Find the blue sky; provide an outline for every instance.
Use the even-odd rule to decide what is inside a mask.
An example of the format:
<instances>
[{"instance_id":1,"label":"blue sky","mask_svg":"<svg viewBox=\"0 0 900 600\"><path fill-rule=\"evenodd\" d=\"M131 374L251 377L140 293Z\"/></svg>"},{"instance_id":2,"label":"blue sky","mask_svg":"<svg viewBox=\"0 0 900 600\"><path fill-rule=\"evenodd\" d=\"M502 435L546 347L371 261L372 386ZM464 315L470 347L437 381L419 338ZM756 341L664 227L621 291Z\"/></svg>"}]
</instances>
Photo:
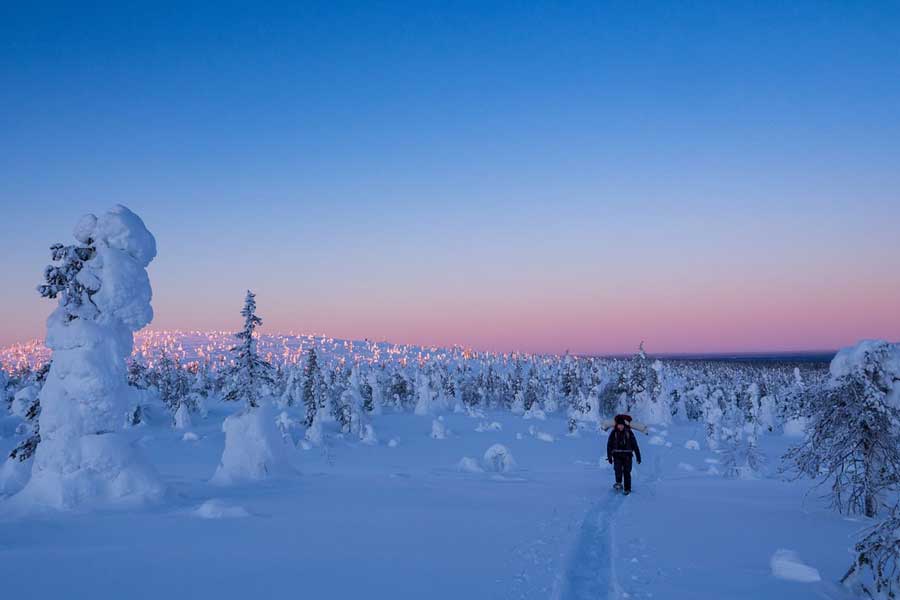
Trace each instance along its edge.
<instances>
[{"instance_id":1,"label":"blue sky","mask_svg":"<svg viewBox=\"0 0 900 600\"><path fill-rule=\"evenodd\" d=\"M0 200L6 216L0 227L8 251L0 310L17 317L0 326L0 344L40 335L49 304L33 294L51 242L66 239L79 214L122 202L142 215L159 240L160 256L151 267L158 327L233 328L244 288L254 287L267 328L426 343L459 343L500 349L626 351L643 339L657 351L759 350L833 347L863 337L900 337L900 244L896 230L900 219L900 6L896 3L365 3L284 4L149 4L141 6L50 4L0 7Z\"/></svg>"}]
</instances>

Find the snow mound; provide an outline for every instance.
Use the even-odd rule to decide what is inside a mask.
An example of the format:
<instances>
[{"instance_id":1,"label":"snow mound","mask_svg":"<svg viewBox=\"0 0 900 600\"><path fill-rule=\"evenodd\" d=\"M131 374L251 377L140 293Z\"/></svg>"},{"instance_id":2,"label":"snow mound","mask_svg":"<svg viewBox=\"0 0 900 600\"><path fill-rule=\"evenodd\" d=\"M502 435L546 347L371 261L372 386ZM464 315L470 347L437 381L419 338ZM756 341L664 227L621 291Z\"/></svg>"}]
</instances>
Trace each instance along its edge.
<instances>
[{"instance_id":1,"label":"snow mound","mask_svg":"<svg viewBox=\"0 0 900 600\"><path fill-rule=\"evenodd\" d=\"M529 419L546 420L546 416L544 411L536 408L532 408L523 414L523 419Z\"/></svg>"},{"instance_id":2,"label":"snow mound","mask_svg":"<svg viewBox=\"0 0 900 600\"><path fill-rule=\"evenodd\" d=\"M485 453L482 462L485 470L493 472L502 473L509 472L515 469L517 465L510 450L502 444L493 444Z\"/></svg>"},{"instance_id":3,"label":"snow mound","mask_svg":"<svg viewBox=\"0 0 900 600\"><path fill-rule=\"evenodd\" d=\"M306 430L304 436L304 449L307 449L306 446L312 447L321 445L323 441L323 431L321 422L317 417L310 426Z\"/></svg>"},{"instance_id":4,"label":"snow mound","mask_svg":"<svg viewBox=\"0 0 900 600\"><path fill-rule=\"evenodd\" d=\"M181 402L174 416L174 427L179 430L190 429L192 425L192 422L187 404Z\"/></svg>"},{"instance_id":5,"label":"snow mound","mask_svg":"<svg viewBox=\"0 0 900 600\"><path fill-rule=\"evenodd\" d=\"M20 461L16 459L8 458L0 468L0 497L17 493L27 484L31 474L32 464L32 460L24 461Z\"/></svg>"},{"instance_id":6,"label":"snow mound","mask_svg":"<svg viewBox=\"0 0 900 600\"><path fill-rule=\"evenodd\" d=\"M649 441L650 446L651 445L664 446L666 442L664 438L659 435L653 435Z\"/></svg>"},{"instance_id":7,"label":"snow mound","mask_svg":"<svg viewBox=\"0 0 900 600\"><path fill-rule=\"evenodd\" d=\"M399 445L399 441L396 438L392 438L388 443L388 447L395 448Z\"/></svg>"},{"instance_id":8,"label":"snow mound","mask_svg":"<svg viewBox=\"0 0 900 600\"><path fill-rule=\"evenodd\" d=\"M195 516L206 519L215 519L238 518L247 517L251 516L247 510L240 506L230 506L219 499L212 499L205 502L192 512Z\"/></svg>"},{"instance_id":9,"label":"snow mound","mask_svg":"<svg viewBox=\"0 0 900 600\"><path fill-rule=\"evenodd\" d=\"M457 465L457 469L462 472L475 473L481 473L484 471L476 459L469 457L463 457Z\"/></svg>"},{"instance_id":10,"label":"snow mound","mask_svg":"<svg viewBox=\"0 0 900 600\"><path fill-rule=\"evenodd\" d=\"M688 440L687 442L686 440L684 447L689 450L700 450L700 445L698 441L694 440Z\"/></svg>"},{"instance_id":11,"label":"snow mound","mask_svg":"<svg viewBox=\"0 0 900 600\"><path fill-rule=\"evenodd\" d=\"M788 437L801 438L805 437L808 424L808 420L804 417L798 417L786 421L783 426L783 434Z\"/></svg>"},{"instance_id":12,"label":"snow mound","mask_svg":"<svg viewBox=\"0 0 900 600\"><path fill-rule=\"evenodd\" d=\"M163 496L165 489L154 469L139 456L122 434L108 433L68 438L43 439L38 449L44 449L43 461L34 460L31 478L27 485L14 499L24 506L52 508L58 510L70 510L84 505L113 508L139 505L156 502Z\"/></svg>"},{"instance_id":13,"label":"snow mound","mask_svg":"<svg viewBox=\"0 0 900 600\"><path fill-rule=\"evenodd\" d=\"M805 564L800 560L795 552L787 549L779 549L772 556L770 560L772 575L780 579L804 583L812 583L821 581L820 575L817 569Z\"/></svg>"},{"instance_id":14,"label":"snow mound","mask_svg":"<svg viewBox=\"0 0 900 600\"><path fill-rule=\"evenodd\" d=\"M185 432L182 438L183 441L197 441L200 439L198 435L196 433L192 432Z\"/></svg>"},{"instance_id":15,"label":"snow mound","mask_svg":"<svg viewBox=\"0 0 900 600\"><path fill-rule=\"evenodd\" d=\"M682 462L677 465L678 470L682 470L687 472L691 472L695 471L695 467L690 464Z\"/></svg>"},{"instance_id":16,"label":"snow mound","mask_svg":"<svg viewBox=\"0 0 900 600\"><path fill-rule=\"evenodd\" d=\"M476 432L480 432L502 431L502 425L496 421L489 423L483 420L475 429Z\"/></svg>"},{"instance_id":17,"label":"snow mound","mask_svg":"<svg viewBox=\"0 0 900 600\"><path fill-rule=\"evenodd\" d=\"M222 428L225 433L225 446L220 463L211 481L212 484L223 485L259 480L271 477L288 475L294 472L288 453L289 448L277 427L270 403L266 402L259 407L244 410L225 419Z\"/></svg>"},{"instance_id":18,"label":"snow mound","mask_svg":"<svg viewBox=\"0 0 900 600\"><path fill-rule=\"evenodd\" d=\"M362 432L360 438L360 443L367 445L377 445L378 441L374 428L371 424L365 424Z\"/></svg>"},{"instance_id":19,"label":"snow mound","mask_svg":"<svg viewBox=\"0 0 900 600\"><path fill-rule=\"evenodd\" d=\"M534 426L529 427L529 434L539 440L550 443L554 442L555 440L554 436L550 434L537 430Z\"/></svg>"},{"instance_id":20,"label":"snow mound","mask_svg":"<svg viewBox=\"0 0 900 600\"><path fill-rule=\"evenodd\" d=\"M40 390L38 386L27 386L20 390L15 394L10 407L10 413L14 416L21 418L26 418L27 413L38 397Z\"/></svg>"},{"instance_id":21,"label":"snow mound","mask_svg":"<svg viewBox=\"0 0 900 600\"><path fill-rule=\"evenodd\" d=\"M447 439L449 432L444 423L442 418L432 420L431 438L438 440L442 440Z\"/></svg>"}]
</instances>

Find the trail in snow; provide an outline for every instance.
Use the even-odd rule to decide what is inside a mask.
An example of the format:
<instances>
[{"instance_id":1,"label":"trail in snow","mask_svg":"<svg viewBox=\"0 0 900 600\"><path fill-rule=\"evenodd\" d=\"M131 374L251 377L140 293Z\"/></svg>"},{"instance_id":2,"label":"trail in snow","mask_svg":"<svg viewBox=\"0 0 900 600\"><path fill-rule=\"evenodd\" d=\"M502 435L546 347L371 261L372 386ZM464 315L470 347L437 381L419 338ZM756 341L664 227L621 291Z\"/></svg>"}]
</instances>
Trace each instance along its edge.
<instances>
[{"instance_id":1,"label":"trail in snow","mask_svg":"<svg viewBox=\"0 0 900 600\"><path fill-rule=\"evenodd\" d=\"M624 499L621 494L611 491L608 495L594 504L585 517L566 567L564 585L560 600L597 600L609 597L611 592L615 592L616 586L612 572L612 553L610 527L612 518Z\"/></svg>"},{"instance_id":2,"label":"trail in snow","mask_svg":"<svg viewBox=\"0 0 900 600\"><path fill-rule=\"evenodd\" d=\"M597 501L588 512L583 521L575 542L565 570L563 587L560 600L599 600L605 598L617 598L622 595L615 572L616 551L613 518L626 499L618 492L610 491L607 496ZM662 478L661 458L657 453L652 459L650 472L644 475L638 466L634 473L635 490L639 493L651 497L656 496L656 485Z\"/></svg>"}]
</instances>

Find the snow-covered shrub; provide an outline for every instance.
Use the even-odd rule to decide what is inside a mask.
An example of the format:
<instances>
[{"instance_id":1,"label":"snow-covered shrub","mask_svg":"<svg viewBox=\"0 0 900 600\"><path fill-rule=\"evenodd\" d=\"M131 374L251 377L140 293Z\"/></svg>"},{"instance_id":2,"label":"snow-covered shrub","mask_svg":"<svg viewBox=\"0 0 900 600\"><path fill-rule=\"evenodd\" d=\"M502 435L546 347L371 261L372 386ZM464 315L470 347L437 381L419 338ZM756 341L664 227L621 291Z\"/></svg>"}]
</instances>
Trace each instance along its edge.
<instances>
[{"instance_id":1,"label":"snow-covered shrub","mask_svg":"<svg viewBox=\"0 0 900 600\"><path fill-rule=\"evenodd\" d=\"M313 423L309 426L307 428L304 434L304 441L311 446L320 446L324 440L324 434L321 420L315 419Z\"/></svg>"},{"instance_id":2,"label":"snow-covered shrub","mask_svg":"<svg viewBox=\"0 0 900 600\"><path fill-rule=\"evenodd\" d=\"M505 446L498 443L488 448L483 457L482 463L485 470L498 473L504 473L516 469L516 462L510 450Z\"/></svg>"},{"instance_id":3,"label":"snow-covered shrub","mask_svg":"<svg viewBox=\"0 0 900 600\"><path fill-rule=\"evenodd\" d=\"M449 432L446 426L441 418L432 420L431 436L433 439L440 440L447 439Z\"/></svg>"},{"instance_id":4,"label":"snow-covered shrub","mask_svg":"<svg viewBox=\"0 0 900 600\"><path fill-rule=\"evenodd\" d=\"M423 371L419 371L416 376L415 383L415 398L416 396L415 414L424 416L430 414L433 410L433 402L436 396L435 392L431 388L430 377Z\"/></svg>"},{"instance_id":5,"label":"snow-covered shrub","mask_svg":"<svg viewBox=\"0 0 900 600\"><path fill-rule=\"evenodd\" d=\"M227 485L254 481L292 474L294 470L288 453L288 449L276 425L276 418L269 402L264 402L254 409L240 411L226 418L222 427L225 434L225 445L221 460L211 482L218 485Z\"/></svg>"},{"instance_id":6,"label":"snow-covered shrub","mask_svg":"<svg viewBox=\"0 0 900 600\"><path fill-rule=\"evenodd\" d=\"M551 434L537 430L537 428L531 425L528 430L529 434L539 440L542 441L551 443L555 441L555 438Z\"/></svg>"},{"instance_id":7,"label":"snow-covered shrub","mask_svg":"<svg viewBox=\"0 0 900 600\"><path fill-rule=\"evenodd\" d=\"M251 516L249 512L244 508L240 506L232 506L219 499L212 499L205 502L193 511L193 515L206 519L242 518Z\"/></svg>"},{"instance_id":8,"label":"snow-covered shrub","mask_svg":"<svg viewBox=\"0 0 900 600\"><path fill-rule=\"evenodd\" d=\"M32 467L32 461L21 461L14 457L9 457L0 466L0 497L16 494L27 484L31 475Z\"/></svg>"},{"instance_id":9,"label":"snow-covered shrub","mask_svg":"<svg viewBox=\"0 0 900 600\"><path fill-rule=\"evenodd\" d=\"M360 442L367 445L378 445L378 439L374 429L372 425L367 423L363 427L361 431L360 438Z\"/></svg>"},{"instance_id":10,"label":"snow-covered shrub","mask_svg":"<svg viewBox=\"0 0 900 600\"><path fill-rule=\"evenodd\" d=\"M855 559L849 570L840 581L854 591L858 597L865 597L881 599L894 599L900 592L900 536L900 510L896 505L885 520L865 531L854 547Z\"/></svg>"},{"instance_id":11,"label":"snow-covered shrub","mask_svg":"<svg viewBox=\"0 0 900 600\"><path fill-rule=\"evenodd\" d=\"M186 403L180 403L175 413L174 418L174 425L175 429L190 429L192 426L192 421L190 416L190 412Z\"/></svg>"},{"instance_id":12,"label":"snow-covered shrub","mask_svg":"<svg viewBox=\"0 0 900 600\"><path fill-rule=\"evenodd\" d=\"M469 457L464 457L458 462L457 469L462 472L475 473L480 473L484 471L476 459Z\"/></svg>"},{"instance_id":13,"label":"snow-covered shrub","mask_svg":"<svg viewBox=\"0 0 900 600\"><path fill-rule=\"evenodd\" d=\"M494 421L489 423L485 421L481 421L475 429L476 432L485 432L502 431L502 425L498 422Z\"/></svg>"}]
</instances>

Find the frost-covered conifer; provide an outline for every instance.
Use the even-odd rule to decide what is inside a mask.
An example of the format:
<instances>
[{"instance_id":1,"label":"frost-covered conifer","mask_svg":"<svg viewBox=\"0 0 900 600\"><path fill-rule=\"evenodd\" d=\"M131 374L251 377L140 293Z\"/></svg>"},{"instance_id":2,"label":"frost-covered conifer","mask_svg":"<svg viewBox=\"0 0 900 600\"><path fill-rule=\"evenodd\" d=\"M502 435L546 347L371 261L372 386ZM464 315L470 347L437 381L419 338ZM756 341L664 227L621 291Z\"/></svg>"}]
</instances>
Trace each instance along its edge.
<instances>
[{"instance_id":1,"label":"frost-covered conifer","mask_svg":"<svg viewBox=\"0 0 900 600\"><path fill-rule=\"evenodd\" d=\"M235 354L234 364L229 373L230 377L229 385L224 397L226 401L244 400L249 408L255 408L259 406L261 397L269 393L274 383L271 365L259 356L257 351L255 333L256 328L262 324L262 320L256 313L255 295L249 289L246 294L244 305L241 314L244 318L244 326L235 336L240 342L231 349Z\"/></svg>"},{"instance_id":2,"label":"frost-covered conifer","mask_svg":"<svg viewBox=\"0 0 900 600\"><path fill-rule=\"evenodd\" d=\"M262 319L256 315L255 295L248 290L241 314L244 318L244 327L236 336L240 343L232 349L236 354L235 363L230 371L231 379L226 399L234 401L243 400L247 404L242 410L226 418L222 428L225 434L225 445L220 463L210 482L219 485L227 485L293 473L288 447L276 424L277 420L270 397L273 391L273 380L270 364L259 357L256 347L255 328L262 324Z\"/></svg>"},{"instance_id":3,"label":"frost-covered conifer","mask_svg":"<svg viewBox=\"0 0 900 600\"><path fill-rule=\"evenodd\" d=\"M785 458L789 467L799 476L805 476L830 486L831 505L839 511L871 517L876 515L888 491L897 490L900 480L900 364L900 346L882 341L864 341L855 346L841 350L830 363L830 379L818 389L811 391L811 398L808 404L810 424L806 439L788 452Z\"/></svg>"},{"instance_id":4,"label":"frost-covered conifer","mask_svg":"<svg viewBox=\"0 0 900 600\"><path fill-rule=\"evenodd\" d=\"M311 426L315 420L319 407L320 402L319 398L322 385L322 377L318 362L318 356L314 347L310 347L307 353L306 361L303 369L302 386L302 397L304 405L306 409L306 416L305 423L307 427Z\"/></svg>"}]
</instances>

